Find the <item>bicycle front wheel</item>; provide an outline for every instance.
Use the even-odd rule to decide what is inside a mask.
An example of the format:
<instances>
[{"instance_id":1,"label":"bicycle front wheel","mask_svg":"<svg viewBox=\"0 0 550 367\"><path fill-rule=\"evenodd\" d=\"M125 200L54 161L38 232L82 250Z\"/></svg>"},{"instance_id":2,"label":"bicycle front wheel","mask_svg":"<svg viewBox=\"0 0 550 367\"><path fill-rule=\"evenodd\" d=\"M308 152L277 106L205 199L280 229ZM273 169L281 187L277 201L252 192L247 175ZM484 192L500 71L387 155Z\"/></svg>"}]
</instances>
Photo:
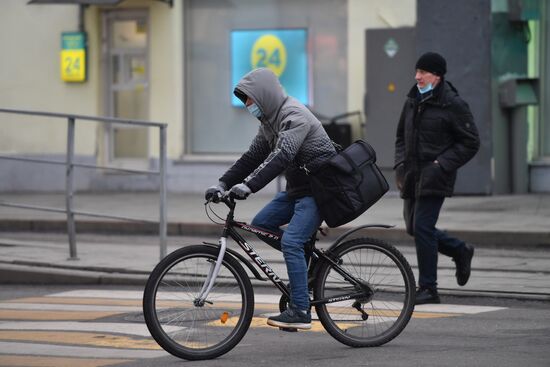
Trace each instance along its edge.
<instances>
[{"instance_id":1,"label":"bicycle front wheel","mask_svg":"<svg viewBox=\"0 0 550 367\"><path fill-rule=\"evenodd\" d=\"M175 356L189 360L212 359L229 351L242 339L250 325L254 310L254 298L252 286L247 274L238 261L226 253L214 286L204 302L200 302L199 295L211 270L216 262L219 249L197 245L183 248L175 251L162 260L151 273L146 285L143 298L143 308L146 324L152 336L163 349Z\"/></svg>"},{"instance_id":2,"label":"bicycle front wheel","mask_svg":"<svg viewBox=\"0 0 550 367\"><path fill-rule=\"evenodd\" d=\"M407 261L396 248L380 240L368 238L358 238L344 242L328 254L344 271L360 281L361 286L353 285L328 262L320 263L315 286L315 299L338 299L348 294L364 293L352 299L318 305L316 309L320 321L329 334L344 344L354 347L370 347L382 345L396 337L404 328L410 319L414 309L415 287L414 275Z\"/></svg>"}]
</instances>

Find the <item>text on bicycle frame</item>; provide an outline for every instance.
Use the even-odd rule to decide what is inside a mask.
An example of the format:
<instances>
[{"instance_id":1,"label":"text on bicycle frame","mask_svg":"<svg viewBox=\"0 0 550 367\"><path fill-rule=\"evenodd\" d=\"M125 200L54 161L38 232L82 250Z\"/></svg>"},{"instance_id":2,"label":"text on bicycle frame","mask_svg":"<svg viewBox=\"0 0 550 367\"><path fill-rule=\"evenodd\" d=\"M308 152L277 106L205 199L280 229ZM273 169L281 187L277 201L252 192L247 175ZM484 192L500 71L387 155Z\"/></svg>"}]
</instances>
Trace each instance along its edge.
<instances>
[{"instance_id":1,"label":"text on bicycle frame","mask_svg":"<svg viewBox=\"0 0 550 367\"><path fill-rule=\"evenodd\" d=\"M239 227L244 230L267 238L270 239L276 240L280 240L279 236L269 232L263 231L248 225L240 225Z\"/></svg>"},{"instance_id":2,"label":"text on bicycle frame","mask_svg":"<svg viewBox=\"0 0 550 367\"><path fill-rule=\"evenodd\" d=\"M242 246L243 248L246 252L260 267L263 271L273 282L277 283L281 283L281 280L271 268L254 250L248 243L244 242L243 241Z\"/></svg>"}]
</instances>

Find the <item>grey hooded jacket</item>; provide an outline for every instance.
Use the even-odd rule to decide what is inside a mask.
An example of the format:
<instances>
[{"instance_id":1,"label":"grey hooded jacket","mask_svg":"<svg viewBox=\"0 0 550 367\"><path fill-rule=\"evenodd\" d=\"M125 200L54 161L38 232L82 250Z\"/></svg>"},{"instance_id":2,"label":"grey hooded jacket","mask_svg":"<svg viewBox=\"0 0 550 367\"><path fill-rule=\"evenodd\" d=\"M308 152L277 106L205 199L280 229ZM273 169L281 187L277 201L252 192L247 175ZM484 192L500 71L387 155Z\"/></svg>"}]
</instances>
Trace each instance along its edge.
<instances>
[{"instance_id":1,"label":"grey hooded jacket","mask_svg":"<svg viewBox=\"0 0 550 367\"><path fill-rule=\"evenodd\" d=\"M314 171L324 162L336 154L335 148L318 119L302 104L294 98L286 95L278 79L272 71L266 68L259 68L250 72L241 79L234 90L234 94L245 103L248 96L262 111L261 123L258 131L249 148L219 180L229 188L236 184L244 182L253 192L257 192L284 171L287 183L286 190L290 197L298 197L311 195L308 178L305 172L301 167Z\"/></svg>"}]
</instances>

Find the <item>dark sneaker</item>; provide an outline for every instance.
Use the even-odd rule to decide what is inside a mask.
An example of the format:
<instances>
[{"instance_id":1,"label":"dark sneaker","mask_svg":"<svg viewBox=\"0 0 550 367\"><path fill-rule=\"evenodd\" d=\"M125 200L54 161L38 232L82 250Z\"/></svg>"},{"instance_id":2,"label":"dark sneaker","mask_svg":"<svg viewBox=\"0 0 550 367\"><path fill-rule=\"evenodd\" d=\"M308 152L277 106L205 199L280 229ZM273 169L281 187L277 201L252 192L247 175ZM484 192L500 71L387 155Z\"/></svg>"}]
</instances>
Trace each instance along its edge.
<instances>
[{"instance_id":1,"label":"dark sneaker","mask_svg":"<svg viewBox=\"0 0 550 367\"><path fill-rule=\"evenodd\" d=\"M275 327L285 328L306 329L311 329L311 312L303 312L299 310L293 308L289 308L277 316L268 317L267 324Z\"/></svg>"},{"instance_id":2,"label":"dark sneaker","mask_svg":"<svg viewBox=\"0 0 550 367\"><path fill-rule=\"evenodd\" d=\"M416 294L415 305L428 304L439 304L440 302L440 297L439 299L438 293L436 289L424 288L423 289L422 287L417 290Z\"/></svg>"},{"instance_id":3,"label":"dark sneaker","mask_svg":"<svg viewBox=\"0 0 550 367\"><path fill-rule=\"evenodd\" d=\"M468 282L470 276L471 270L471 264L474 253L474 247L470 245L466 244L465 245L460 254L453 259L456 265L456 277L458 285L463 286Z\"/></svg>"}]
</instances>

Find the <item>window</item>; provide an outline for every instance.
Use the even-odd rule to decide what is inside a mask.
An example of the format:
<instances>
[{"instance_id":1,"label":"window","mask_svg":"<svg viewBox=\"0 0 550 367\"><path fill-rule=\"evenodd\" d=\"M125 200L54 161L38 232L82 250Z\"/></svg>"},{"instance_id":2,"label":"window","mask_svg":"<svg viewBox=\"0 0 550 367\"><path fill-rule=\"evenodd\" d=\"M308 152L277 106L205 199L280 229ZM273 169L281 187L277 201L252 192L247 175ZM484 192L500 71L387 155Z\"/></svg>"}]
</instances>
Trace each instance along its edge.
<instances>
[{"instance_id":1,"label":"window","mask_svg":"<svg viewBox=\"0 0 550 367\"><path fill-rule=\"evenodd\" d=\"M327 116L335 115L347 110L347 1L317 0L314 8L308 0L285 1L273 0L233 0L229 1L209 0L190 0L185 2L185 86L186 90L184 131L186 154L223 156L239 154L245 151L258 130L258 120L253 117L233 99L232 91L237 81L254 66L266 66L281 70L281 81L288 93L308 104L314 111ZM286 61L281 44L285 45Z\"/></svg>"}]
</instances>

